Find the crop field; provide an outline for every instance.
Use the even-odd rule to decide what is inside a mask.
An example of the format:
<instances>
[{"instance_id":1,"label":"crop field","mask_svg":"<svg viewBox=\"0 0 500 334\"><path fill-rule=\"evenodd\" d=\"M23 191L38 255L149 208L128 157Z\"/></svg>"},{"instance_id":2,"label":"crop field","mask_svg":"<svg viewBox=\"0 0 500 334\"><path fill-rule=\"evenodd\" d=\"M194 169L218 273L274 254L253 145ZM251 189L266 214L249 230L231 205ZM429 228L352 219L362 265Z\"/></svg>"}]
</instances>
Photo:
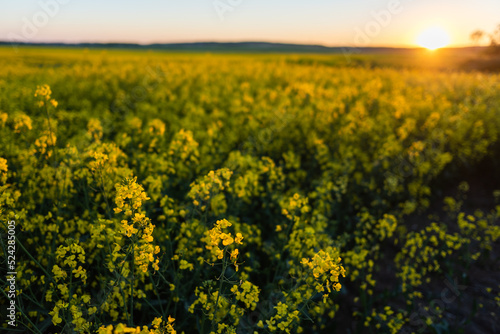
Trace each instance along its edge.
<instances>
[{"instance_id":1,"label":"crop field","mask_svg":"<svg viewBox=\"0 0 500 334\"><path fill-rule=\"evenodd\" d=\"M108 50L20 48L17 53L7 47L0 49L0 250L1 314L15 314L16 328L11 333L500 333L500 74L432 68L376 65L366 56L350 62L343 55L215 54Z\"/></svg>"}]
</instances>

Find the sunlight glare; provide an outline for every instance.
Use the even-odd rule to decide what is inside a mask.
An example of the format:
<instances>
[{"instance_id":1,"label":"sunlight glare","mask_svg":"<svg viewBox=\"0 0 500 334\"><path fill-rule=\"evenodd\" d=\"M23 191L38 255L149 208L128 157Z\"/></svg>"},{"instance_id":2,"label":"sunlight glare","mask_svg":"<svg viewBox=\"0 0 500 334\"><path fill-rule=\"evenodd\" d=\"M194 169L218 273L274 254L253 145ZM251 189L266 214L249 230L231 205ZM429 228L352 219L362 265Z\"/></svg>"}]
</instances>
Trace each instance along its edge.
<instances>
[{"instance_id":1,"label":"sunlight glare","mask_svg":"<svg viewBox=\"0 0 500 334\"><path fill-rule=\"evenodd\" d=\"M416 41L418 45L419 45L430 50L435 50L447 46L450 42L450 38L448 33L441 27L435 26L436 27L431 27L422 32L418 37Z\"/></svg>"}]
</instances>

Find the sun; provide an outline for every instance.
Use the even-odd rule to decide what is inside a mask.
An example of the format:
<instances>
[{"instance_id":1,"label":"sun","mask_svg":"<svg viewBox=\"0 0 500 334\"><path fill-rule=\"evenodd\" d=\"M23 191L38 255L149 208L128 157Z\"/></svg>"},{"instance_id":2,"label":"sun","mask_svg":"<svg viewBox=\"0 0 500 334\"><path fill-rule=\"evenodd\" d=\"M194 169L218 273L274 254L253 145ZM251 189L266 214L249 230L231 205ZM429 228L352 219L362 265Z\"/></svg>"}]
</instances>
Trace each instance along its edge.
<instances>
[{"instance_id":1,"label":"sun","mask_svg":"<svg viewBox=\"0 0 500 334\"><path fill-rule=\"evenodd\" d=\"M436 26L430 27L422 32L417 38L416 43L421 46L430 50L435 50L446 46L450 43L450 39L449 35L443 28Z\"/></svg>"}]
</instances>

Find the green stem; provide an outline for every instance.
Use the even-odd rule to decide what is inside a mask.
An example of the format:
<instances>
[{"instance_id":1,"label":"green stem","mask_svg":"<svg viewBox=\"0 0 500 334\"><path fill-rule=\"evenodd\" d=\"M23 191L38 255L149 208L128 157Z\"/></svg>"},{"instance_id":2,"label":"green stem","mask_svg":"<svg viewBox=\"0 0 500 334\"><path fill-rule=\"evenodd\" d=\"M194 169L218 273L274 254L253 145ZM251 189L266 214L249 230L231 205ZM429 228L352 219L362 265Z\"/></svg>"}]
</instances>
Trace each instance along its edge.
<instances>
[{"instance_id":1,"label":"green stem","mask_svg":"<svg viewBox=\"0 0 500 334\"><path fill-rule=\"evenodd\" d=\"M134 273L135 257L135 250L134 235L132 238L132 243L131 264L131 268L130 270L131 274L130 295L130 311L129 326L133 326L133 318L134 298L133 294L134 290L134 279L135 271Z\"/></svg>"},{"instance_id":2,"label":"green stem","mask_svg":"<svg viewBox=\"0 0 500 334\"><path fill-rule=\"evenodd\" d=\"M155 294L156 294L159 305L160 306L161 314L164 317L162 318L166 318L166 315L163 308L163 302L161 301L159 291L157 290L157 286L153 279L153 278L150 271L148 271L148 275L152 283Z\"/></svg>"},{"instance_id":3,"label":"green stem","mask_svg":"<svg viewBox=\"0 0 500 334\"><path fill-rule=\"evenodd\" d=\"M220 282L219 285L218 293L215 306L214 312L211 324L211 328L213 332L214 330L214 328L216 316L218 308L218 304L222 290L222 283L223 285L225 271L227 267L227 264L224 257L223 261L223 265L222 272L218 279L219 279ZM225 253L225 248L224 251Z\"/></svg>"},{"instance_id":4,"label":"green stem","mask_svg":"<svg viewBox=\"0 0 500 334\"><path fill-rule=\"evenodd\" d=\"M312 293L311 295L308 299L302 306L299 310L299 313L303 313L303 310L311 300L316 294L316 292ZM308 317L307 318L313 322L315 322L308 316L310 315L304 314Z\"/></svg>"},{"instance_id":5,"label":"green stem","mask_svg":"<svg viewBox=\"0 0 500 334\"><path fill-rule=\"evenodd\" d=\"M109 219L112 219L112 216L110 207L107 194L104 183L103 175L101 170L100 172L101 188L103 193L106 205L106 209Z\"/></svg>"},{"instance_id":6,"label":"green stem","mask_svg":"<svg viewBox=\"0 0 500 334\"><path fill-rule=\"evenodd\" d=\"M277 266L276 267L275 272L273 276L273 282L275 281L276 277L278 274L283 262L283 257L287 244L285 244L281 251L280 255L280 259ZM294 225L295 225L295 222L291 221L285 233L285 234L287 237L287 242L289 238Z\"/></svg>"}]
</instances>

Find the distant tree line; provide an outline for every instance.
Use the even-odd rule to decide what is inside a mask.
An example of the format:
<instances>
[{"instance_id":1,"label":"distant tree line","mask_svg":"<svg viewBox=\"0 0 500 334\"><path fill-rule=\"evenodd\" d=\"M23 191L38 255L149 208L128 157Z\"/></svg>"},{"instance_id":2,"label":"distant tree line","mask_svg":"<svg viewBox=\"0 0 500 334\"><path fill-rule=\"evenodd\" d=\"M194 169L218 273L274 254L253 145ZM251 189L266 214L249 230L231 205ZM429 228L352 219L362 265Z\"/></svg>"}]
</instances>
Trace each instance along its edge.
<instances>
[{"instance_id":1,"label":"distant tree line","mask_svg":"<svg viewBox=\"0 0 500 334\"><path fill-rule=\"evenodd\" d=\"M492 33L487 33L481 30L477 30L471 33L470 37L472 41L476 43L480 43L482 41L486 38L490 39L490 44L487 50L488 53L500 54L500 23Z\"/></svg>"}]
</instances>

